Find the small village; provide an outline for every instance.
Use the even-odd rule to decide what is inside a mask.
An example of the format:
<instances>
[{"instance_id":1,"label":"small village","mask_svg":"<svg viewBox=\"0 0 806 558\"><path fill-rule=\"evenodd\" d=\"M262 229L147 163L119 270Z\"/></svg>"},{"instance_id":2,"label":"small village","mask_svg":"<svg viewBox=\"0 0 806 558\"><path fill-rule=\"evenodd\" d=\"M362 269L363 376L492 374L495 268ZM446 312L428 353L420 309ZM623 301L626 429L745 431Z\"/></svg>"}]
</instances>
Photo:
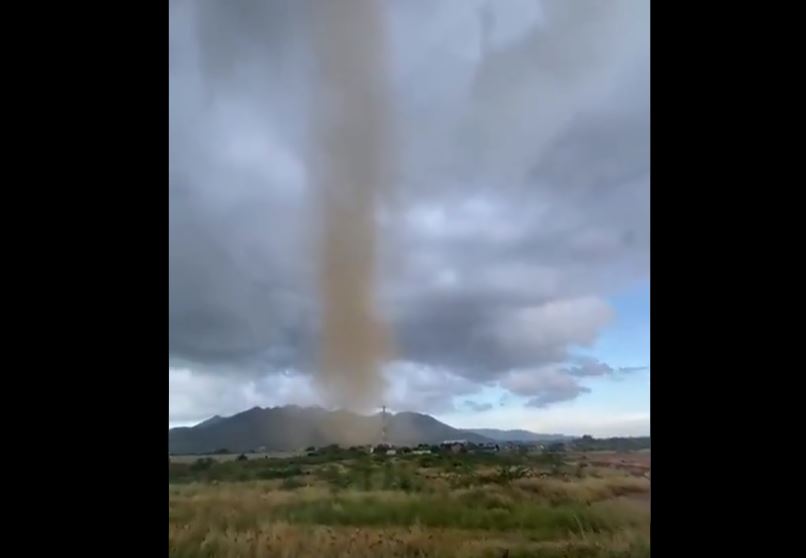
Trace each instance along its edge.
<instances>
[{"instance_id":1,"label":"small village","mask_svg":"<svg viewBox=\"0 0 806 558\"><path fill-rule=\"evenodd\" d=\"M536 443L508 442L485 442L481 443L460 439L455 440L446 440L436 444L419 444L415 446L397 445L382 442L374 445L351 446L345 450L356 453L361 452L376 455L385 455L390 456L410 454L415 455L444 454L442 453L467 454L527 453L558 452L564 451L566 445L559 443L547 445ZM309 456L323 455L344 450L337 445L330 445L319 448L311 446L305 449L305 454Z\"/></svg>"}]
</instances>

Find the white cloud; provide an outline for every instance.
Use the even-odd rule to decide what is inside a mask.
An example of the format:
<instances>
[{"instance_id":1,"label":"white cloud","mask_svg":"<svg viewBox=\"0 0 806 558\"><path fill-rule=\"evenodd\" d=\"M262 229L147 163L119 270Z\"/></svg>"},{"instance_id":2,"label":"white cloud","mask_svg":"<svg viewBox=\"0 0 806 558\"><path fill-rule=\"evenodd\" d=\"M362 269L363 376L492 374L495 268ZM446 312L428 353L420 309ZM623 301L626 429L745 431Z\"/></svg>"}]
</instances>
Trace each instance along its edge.
<instances>
[{"instance_id":1,"label":"white cloud","mask_svg":"<svg viewBox=\"0 0 806 558\"><path fill-rule=\"evenodd\" d=\"M507 429L524 429L539 433L559 433L578 436L587 434L597 437L624 436L649 436L650 422L650 412L621 412L612 409L598 408L585 408L574 403L565 403L545 409L514 407L495 407L484 414L483 424L479 424L479 417L465 413L440 414L439 418L458 428L477 428L481 427Z\"/></svg>"},{"instance_id":2,"label":"white cloud","mask_svg":"<svg viewBox=\"0 0 806 558\"><path fill-rule=\"evenodd\" d=\"M549 352L556 348L564 348L570 344L582 346L588 346L595 340L600 330L612 319L613 311L606 301L595 297L582 298L553 301L545 304L525 307L502 313L495 328L495 333L503 346L518 354L538 354Z\"/></svg>"},{"instance_id":3,"label":"white cloud","mask_svg":"<svg viewBox=\"0 0 806 558\"><path fill-rule=\"evenodd\" d=\"M266 407L290 404L313 405L318 403L310 378L302 375L271 374L258 378L243 376L226 376L204 373L195 373L187 369L169 368L169 423L195 423L215 415L228 416L256 406Z\"/></svg>"},{"instance_id":4,"label":"white cloud","mask_svg":"<svg viewBox=\"0 0 806 558\"><path fill-rule=\"evenodd\" d=\"M306 375L274 373L262 376L238 375L225 376L214 374L193 372L185 368L169 368L169 422L173 424L196 423L216 414L226 416L257 406L266 407L293 404L304 406L325 405L318 393L311 377ZM385 368L384 373L389 385L386 397L377 402L377 406L385 405L392 411L411 411L429 413L453 411L455 403L454 398L477 393L483 386L443 369L435 369L415 363L405 362L393 362Z\"/></svg>"}]
</instances>

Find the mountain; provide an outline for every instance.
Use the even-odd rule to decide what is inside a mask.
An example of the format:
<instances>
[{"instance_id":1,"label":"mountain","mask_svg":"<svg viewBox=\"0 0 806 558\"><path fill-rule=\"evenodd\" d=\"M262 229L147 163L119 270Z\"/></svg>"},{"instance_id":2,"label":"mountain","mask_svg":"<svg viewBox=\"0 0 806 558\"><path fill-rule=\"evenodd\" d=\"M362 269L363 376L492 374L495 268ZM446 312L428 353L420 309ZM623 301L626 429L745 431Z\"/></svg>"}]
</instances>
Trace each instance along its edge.
<instances>
[{"instance_id":1,"label":"mountain","mask_svg":"<svg viewBox=\"0 0 806 558\"><path fill-rule=\"evenodd\" d=\"M195 427L204 427L219 423L220 422L224 420L226 420L218 415L214 415L214 416L196 425Z\"/></svg>"},{"instance_id":2,"label":"mountain","mask_svg":"<svg viewBox=\"0 0 806 558\"><path fill-rule=\"evenodd\" d=\"M370 416L359 415L345 411L329 411L316 407L304 408L296 406L268 408L256 407L229 417L215 416L195 426L169 429L169 453L176 454L210 453L220 449L226 449L233 452L241 452L262 448L268 451L294 451L310 446L323 446L335 443L344 446L379 443L382 438L382 422L380 413ZM480 434L456 429L427 415L408 412L387 415L387 437L390 443L397 445L436 444L449 439L464 439L475 442L489 442L493 440Z\"/></svg>"},{"instance_id":3,"label":"mountain","mask_svg":"<svg viewBox=\"0 0 806 558\"><path fill-rule=\"evenodd\" d=\"M560 434L544 434L523 430L475 429L469 429L467 431L501 442L543 442L566 441L574 438Z\"/></svg>"}]
</instances>

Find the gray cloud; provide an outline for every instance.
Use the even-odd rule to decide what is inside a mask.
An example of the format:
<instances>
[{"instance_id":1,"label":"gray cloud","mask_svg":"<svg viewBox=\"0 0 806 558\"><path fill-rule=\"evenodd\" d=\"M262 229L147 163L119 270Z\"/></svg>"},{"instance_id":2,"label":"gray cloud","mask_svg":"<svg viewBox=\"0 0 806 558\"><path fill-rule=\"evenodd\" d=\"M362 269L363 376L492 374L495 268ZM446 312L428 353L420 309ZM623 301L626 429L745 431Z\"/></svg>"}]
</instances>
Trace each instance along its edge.
<instances>
[{"instance_id":1,"label":"gray cloud","mask_svg":"<svg viewBox=\"0 0 806 558\"><path fill-rule=\"evenodd\" d=\"M487 411L493 408L493 405L490 403L480 403L469 400L465 400L464 405L474 412L482 412Z\"/></svg>"},{"instance_id":2,"label":"gray cloud","mask_svg":"<svg viewBox=\"0 0 806 558\"><path fill-rule=\"evenodd\" d=\"M603 362L598 361L595 359L587 359L577 366L566 369L566 370L570 375L579 377L600 376L613 374L614 370L611 366Z\"/></svg>"},{"instance_id":3,"label":"gray cloud","mask_svg":"<svg viewBox=\"0 0 806 558\"><path fill-rule=\"evenodd\" d=\"M479 391L480 387L476 382L448 369L411 362L397 361L389 364L384 371L389 387L386 397L386 404L396 410L403 410L447 413L457 409L453 398L473 394Z\"/></svg>"},{"instance_id":4,"label":"gray cloud","mask_svg":"<svg viewBox=\"0 0 806 558\"><path fill-rule=\"evenodd\" d=\"M547 365L540 368L516 370L509 373L501 380L501 385L513 393L528 398L526 406L539 407L545 407L550 404L574 399L581 394L590 392L589 388L582 386L574 376L568 374L566 370L557 365Z\"/></svg>"},{"instance_id":5,"label":"gray cloud","mask_svg":"<svg viewBox=\"0 0 806 558\"><path fill-rule=\"evenodd\" d=\"M379 211L381 284L377 299L395 337L395 357L423 370L405 375L411 388L388 395L400 407L451 409L453 396L471 393L481 385L498 383L539 407L574 398L588 389L577 382L610 366L576 362L570 357L573 347L590 346L614 315L605 299L619 288L649 274L649 194L648 19L643 0L582 3L555 0L493 3L494 21L488 51L482 54L478 2L462 1L390 3L389 24L394 55L393 74L399 170ZM303 376L315 374L320 312L316 292L311 189L305 163L308 146L306 105L310 71L308 2L239 0L227 2L174 0L170 3L169 264L169 367L188 369L202 379L237 376L244 385L291 370ZM541 381L524 379L524 370L540 370ZM447 381L444 390L424 377Z\"/></svg>"},{"instance_id":6,"label":"gray cloud","mask_svg":"<svg viewBox=\"0 0 806 558\"><path fill-rule=\"evenodd\" d=\"M630 373L642 371L647 370L650 368L646 366L641 366L639 367L622 367L618 369L619 372L624 373Z\"/></svg>"},{"instance_id":7,"label":"gray cloud","mask_svg":"<svg viewBox=\"0 0 806 558\"><path fill-rule=\"evenodd\" d=\"M570 367L562 370L572 376L579 377L612 376L623 374L628 374L649 369L645 366L633 367L623 367L615 368L605 363L593 358L587 357L576 358L577 366Z\"/></svg>"},{"instance_id":8,"label":"gray cloud","mask_svg":"<svg viewBox=\"0 0 806 558\"><path fill-rule=\"evenodd\" d=\"M589 388L581 387L578 386L576 389L568 391L560 390L556 390L546 391L526 402L527 407L545 408L551 404L573 399L577 397L579 394L591 392Z\"/></svg>"}]
</instances>

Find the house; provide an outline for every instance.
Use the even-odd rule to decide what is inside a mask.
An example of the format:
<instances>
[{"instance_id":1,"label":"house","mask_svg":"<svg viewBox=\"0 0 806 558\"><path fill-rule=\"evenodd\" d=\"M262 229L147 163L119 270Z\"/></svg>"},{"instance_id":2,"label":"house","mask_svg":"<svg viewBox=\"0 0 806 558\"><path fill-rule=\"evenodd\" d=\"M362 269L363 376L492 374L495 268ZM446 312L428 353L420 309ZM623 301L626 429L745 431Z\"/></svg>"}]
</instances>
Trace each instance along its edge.
<instances>
[{"instance_id":1,"label":"house","mask_svg":"<svg viewBox=\"0 0 806 558\"><path fill-rule=\"evenodd\" d=\"M394 452L394 448L389 444L380 443L370 448L370 453L374 454L387 455L394 455L394 453L389 454L390 450Z\"/></svg>"}]
</instances>

